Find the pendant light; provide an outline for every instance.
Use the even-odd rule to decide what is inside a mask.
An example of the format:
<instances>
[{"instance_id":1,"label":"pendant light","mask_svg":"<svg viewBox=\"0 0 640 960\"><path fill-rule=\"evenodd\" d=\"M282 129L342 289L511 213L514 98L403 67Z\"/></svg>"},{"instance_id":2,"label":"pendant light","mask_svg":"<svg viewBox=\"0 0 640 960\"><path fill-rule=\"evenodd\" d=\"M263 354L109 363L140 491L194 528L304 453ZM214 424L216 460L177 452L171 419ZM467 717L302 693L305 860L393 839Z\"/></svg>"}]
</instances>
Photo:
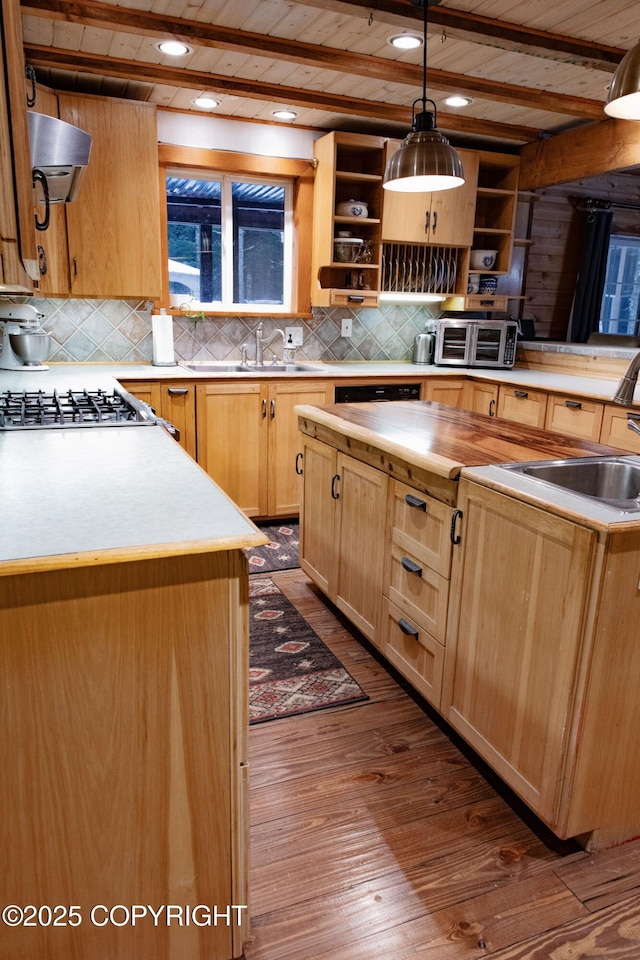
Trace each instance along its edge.
<instances>
[{"instance_id":1,"label":"pendant light","mask_svg":"<svg viewBox=\"0 0 640 960\"><path fill-rule=\"evenodd\" d=\"M383 187L388 190L400 192L436 192L460 186L465 182L462 164L459 155L436 127L436 104L426 96L427 48L427 10L430 0L410 0L414 5L423 7L423 96L415 100L412 106L412 129L388 161L383 178ZM433 106L433 112L426 111L427 102ZM416 113L417 103L422 103L422 110Z\"/></svg>"},{"instance_id":2,"label":"pendant light","mask_svg":"<svg viewBox=\"0 0 640 960\"><path fill-rule=\"evenodd\" d=\"M619 64L616 70L610 86L604 110L608 115L616 118L632 120L640 120L640 41L636 46L629 50Z\"/></svg>"}]
</instances>

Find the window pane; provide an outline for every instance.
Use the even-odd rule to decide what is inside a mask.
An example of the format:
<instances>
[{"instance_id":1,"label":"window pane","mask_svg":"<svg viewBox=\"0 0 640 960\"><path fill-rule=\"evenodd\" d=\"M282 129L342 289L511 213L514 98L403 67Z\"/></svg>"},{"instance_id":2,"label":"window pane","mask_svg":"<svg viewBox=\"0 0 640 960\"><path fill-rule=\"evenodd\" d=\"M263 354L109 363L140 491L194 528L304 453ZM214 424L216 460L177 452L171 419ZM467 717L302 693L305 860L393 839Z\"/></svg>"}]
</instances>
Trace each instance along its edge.
<instances>
[{"instance_id":1,"label":"window pane","mask_svg":"<svg viewBox=\"0 0 640 960\"><path fill-rule=\"evenodd\" d=\"M610 239L599 329L602 333L630 335L636 335L640 327L638 319L640 311L640 239L621 235L612 235Z\"/></svg>"},{"instance_id":2,"label":"window pane","mask_svg":"<svg viewBox=\"0 0 640 960\"><path fill-rule=\"evenodd\" d=\"M238 304L284 304L284 235L285 191L283 187L265 184L236 182L232 184L234 280L233 301Z\"/></svg>"},{"instance_id":3,"label":"window pane","mask_svg":"<svg viewBox=\"0 0 640 960\"><path fill-rule=\"evenodd\" d=\"M169 293L190 295L199 301L209 303L222 301L221 220L221 182L214 180L199 180L188 178L167 177L168 241L169 265Z\"/></svg>"}]
</instances>

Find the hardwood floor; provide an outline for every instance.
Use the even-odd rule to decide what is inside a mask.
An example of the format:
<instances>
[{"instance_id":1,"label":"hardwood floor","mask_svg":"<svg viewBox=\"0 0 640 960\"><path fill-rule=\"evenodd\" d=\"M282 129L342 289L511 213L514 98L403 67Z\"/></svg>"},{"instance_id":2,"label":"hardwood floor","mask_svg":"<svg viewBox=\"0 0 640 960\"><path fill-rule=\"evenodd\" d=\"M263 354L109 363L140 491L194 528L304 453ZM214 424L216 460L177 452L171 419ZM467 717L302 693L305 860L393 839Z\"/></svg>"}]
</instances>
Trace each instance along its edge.
<instances>
[{"instance_id":1,"label":"hardwood floor","mask_svg":"<svg viewBox=\"0 0 640 960\"><path fill-rule=\"evenodd\" d=\"M442 723L428 713L378 661L299 569L270 575L369 695L369 702L256 725L250 730L251 810L251 897L252 937L246 952L247 960L450 960L490 957L494 960L640 959L640 840L590 856L573 842L561 843L549 833Z\"/></svg>"}]
</instances>

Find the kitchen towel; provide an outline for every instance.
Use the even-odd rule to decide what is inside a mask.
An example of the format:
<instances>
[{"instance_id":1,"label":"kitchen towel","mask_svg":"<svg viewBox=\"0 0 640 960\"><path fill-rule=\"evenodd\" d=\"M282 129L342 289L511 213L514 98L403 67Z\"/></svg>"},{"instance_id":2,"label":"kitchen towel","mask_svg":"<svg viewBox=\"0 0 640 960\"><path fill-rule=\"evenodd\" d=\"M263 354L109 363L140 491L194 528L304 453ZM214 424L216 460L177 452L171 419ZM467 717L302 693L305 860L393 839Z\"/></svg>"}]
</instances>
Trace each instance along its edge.
<instances>
[{"instance_id":1,"label":"kitchen towel","mask_svg":"<svg viewBox=\"0 0 640 960\"><path fill-rule=\"evenodd\" d=\"M173 317L165 314L153 314L151 318L152 324L152 347L153 355L152 364L159 366L171 366L176 365L174 353L173 328Z\"/></svg>"}]
</instances>

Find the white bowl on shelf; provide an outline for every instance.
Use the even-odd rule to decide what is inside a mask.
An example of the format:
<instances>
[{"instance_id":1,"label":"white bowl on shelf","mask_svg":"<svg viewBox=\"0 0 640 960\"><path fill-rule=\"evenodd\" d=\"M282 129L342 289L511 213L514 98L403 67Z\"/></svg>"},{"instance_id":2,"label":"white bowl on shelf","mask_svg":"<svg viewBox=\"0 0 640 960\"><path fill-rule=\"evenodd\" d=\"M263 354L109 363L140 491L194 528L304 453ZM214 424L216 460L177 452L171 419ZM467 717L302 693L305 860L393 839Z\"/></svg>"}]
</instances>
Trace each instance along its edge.
<instances>
[{"instance_id":1,"label":"white bowl on shelf","mask_svg":"<svg viewBox=\"0 0 640 960\"><path fill-rule=\"evenodd\" d=\"M498 252L497 250L478 249L470 251L470 265L471 269L480 271L485 270L491 270L494 266Z\"/></svg>"},{"instance_id":2,"label":"white bowl on shelf","mask_svg":"<svg viewBox=\"0 0 640 960\"><path fill-rule=\"evenodd\" d=\"M343 217L364 218L368 218L368 203L361 201L352 199L345 202L338 203L336 210L336 214Z\"/></svg>"}]
</instances>

